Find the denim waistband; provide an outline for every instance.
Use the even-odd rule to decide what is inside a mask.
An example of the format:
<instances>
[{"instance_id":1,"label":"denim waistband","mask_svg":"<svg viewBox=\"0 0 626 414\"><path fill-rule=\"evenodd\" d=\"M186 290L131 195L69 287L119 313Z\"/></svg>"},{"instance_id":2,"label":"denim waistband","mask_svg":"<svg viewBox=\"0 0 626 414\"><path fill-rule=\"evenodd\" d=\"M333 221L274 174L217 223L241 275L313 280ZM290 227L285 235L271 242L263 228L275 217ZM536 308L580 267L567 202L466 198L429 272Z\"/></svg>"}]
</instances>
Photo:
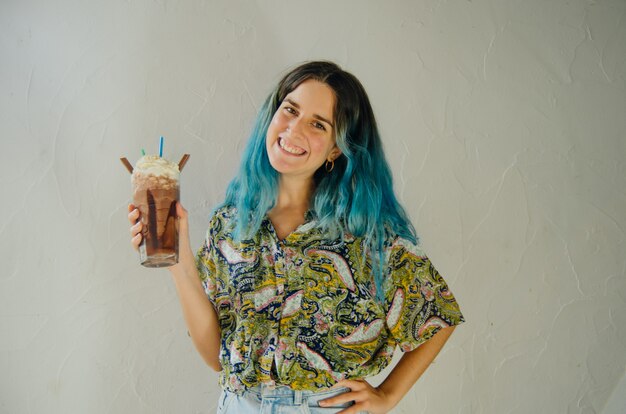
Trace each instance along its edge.
<instances>
[{"instance_id":1,"label":"denim waistband","mask_svg":"<svg viewBox=\"0 0 626 414\"><path fill-rule=\"evenodd\" d=\"M330 389L316 390L294 390L287 386L280 386L265 384L261 384L246 391L258 395L261 399L282 398L286 398L292 400L294 405L302 404L303 400L309 401L309 403L318 401L350 391L350 389L346 387L338 387Z\"/></svg>"}]
</instances>

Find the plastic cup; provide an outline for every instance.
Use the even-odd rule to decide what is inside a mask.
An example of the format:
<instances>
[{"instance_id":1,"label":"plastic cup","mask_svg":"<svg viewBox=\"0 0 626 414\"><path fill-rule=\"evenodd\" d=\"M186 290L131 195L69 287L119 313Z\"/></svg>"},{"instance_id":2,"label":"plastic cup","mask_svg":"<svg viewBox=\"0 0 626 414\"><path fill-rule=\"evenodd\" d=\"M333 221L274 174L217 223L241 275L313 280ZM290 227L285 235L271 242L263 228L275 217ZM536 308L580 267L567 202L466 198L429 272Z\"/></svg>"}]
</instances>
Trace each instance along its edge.
<instances>
[{"instance_id":1,"label":"plastic cup","mask_svg":"<svg viewBox=\"0 0 626 414\"><path fill-rule=\"evenodd\" d=\"M142 223L142 240L139 248L140 262L143 266L157 268L171 266L178 263L179 243L176 204L180 197L179 177L180 173L178 165L158 156L149 155L141 158L137 163L133 171L131 180L133 189L133 203L139 210Z\"/></svg>"}]
</instances>

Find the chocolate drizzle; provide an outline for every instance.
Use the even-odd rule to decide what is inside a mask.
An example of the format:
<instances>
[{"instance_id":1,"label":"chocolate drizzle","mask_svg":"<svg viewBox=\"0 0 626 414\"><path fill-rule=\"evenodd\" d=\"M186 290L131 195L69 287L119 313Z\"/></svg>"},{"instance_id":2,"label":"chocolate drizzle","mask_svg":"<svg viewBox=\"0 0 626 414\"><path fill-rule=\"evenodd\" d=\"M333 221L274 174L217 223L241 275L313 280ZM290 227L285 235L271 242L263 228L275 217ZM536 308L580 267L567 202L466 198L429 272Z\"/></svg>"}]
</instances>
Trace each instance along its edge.
<instances>
[{"instance_id":1,"label":"chocolate drizzle","mask_svg":"<svg viewBox=\"0 0 626 414\"><path fill-rule=\"evenodd\" d=\"M151 190L147 189L147 198L149 215L152 219L149 220L148 229L149 234L152 236L147 239L151 242L151 249L158 249L159 236L157 232L157 208L155 200Z\"/></svg>"}]
</instances>

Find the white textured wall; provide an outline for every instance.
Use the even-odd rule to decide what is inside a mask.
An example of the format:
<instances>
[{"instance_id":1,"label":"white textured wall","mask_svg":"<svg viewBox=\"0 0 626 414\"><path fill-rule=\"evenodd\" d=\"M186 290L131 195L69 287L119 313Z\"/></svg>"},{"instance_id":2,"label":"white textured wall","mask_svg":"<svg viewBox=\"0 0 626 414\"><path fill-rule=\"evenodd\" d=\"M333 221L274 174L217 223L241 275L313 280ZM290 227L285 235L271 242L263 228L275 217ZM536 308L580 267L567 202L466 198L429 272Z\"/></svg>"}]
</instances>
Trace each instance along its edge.
<instances>
[{"instance_id":1,"label":"white textured wall","mask_svg":"<svg viewBox=\"0 0 626 414\"><path fill-rule=\"evenodd\" d=\"M373 102L400 193L434 263L451 285L469 321L455 332L443 353L397 409L395 413L600 413L626 370L626 1L356 1L157 1L0 0L0 260L0 413L204 413L213 411L217 394L216 375L203 365L187 337L172 283L166 271L142 269L129 245L126 207L130 197L129 177L117 158L124 155L135 161L142 146L155 151L159 134L166 137L165 155L193 154L182 176L182 200L192 213L192 243L199 246L211 205L219 201L236 166L256 109L284 69L305 59L332 58L362 80ZM615 391L608 407L625 407L624 395Z\"/></svg>"}]
</instances>

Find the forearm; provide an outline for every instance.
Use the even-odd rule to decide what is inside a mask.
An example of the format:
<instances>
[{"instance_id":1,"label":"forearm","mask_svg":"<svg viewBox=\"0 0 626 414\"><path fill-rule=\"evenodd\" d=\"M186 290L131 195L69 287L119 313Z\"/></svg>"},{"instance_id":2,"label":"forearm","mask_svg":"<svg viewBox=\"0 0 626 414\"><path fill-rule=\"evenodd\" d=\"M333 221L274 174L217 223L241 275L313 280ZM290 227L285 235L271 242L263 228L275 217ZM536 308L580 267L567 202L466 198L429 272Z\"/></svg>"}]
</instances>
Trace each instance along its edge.
<instances>
[{"instance_id":1,"label":"forearm","mask_svg":"<svg viewBox=\"0 0 626 414\"><path fill-rule=\"evenodd\" d=\"M436 333L434 336L414 350L404 354L398 363L383 382L378 388L381 391L393 402L393 407L399 402L426 370L445 344L455 327L451 326L443 329Z\"/></svg>"},{"instance_id":2,"label":"forearm","mask_svg":"<svg viewBox=\"0 0 626 414\"><path fill-rule=\"evenodd\" d=\"M181 259L178 264L169 268L173 278L188 330L195 347L205 362L216 371L221 371L221 366L219 360L220 338L220 332L218 316L216 310L208 299L201 283L192 255L189 251L181 254Z\"/></svg>"}]
</instances>

